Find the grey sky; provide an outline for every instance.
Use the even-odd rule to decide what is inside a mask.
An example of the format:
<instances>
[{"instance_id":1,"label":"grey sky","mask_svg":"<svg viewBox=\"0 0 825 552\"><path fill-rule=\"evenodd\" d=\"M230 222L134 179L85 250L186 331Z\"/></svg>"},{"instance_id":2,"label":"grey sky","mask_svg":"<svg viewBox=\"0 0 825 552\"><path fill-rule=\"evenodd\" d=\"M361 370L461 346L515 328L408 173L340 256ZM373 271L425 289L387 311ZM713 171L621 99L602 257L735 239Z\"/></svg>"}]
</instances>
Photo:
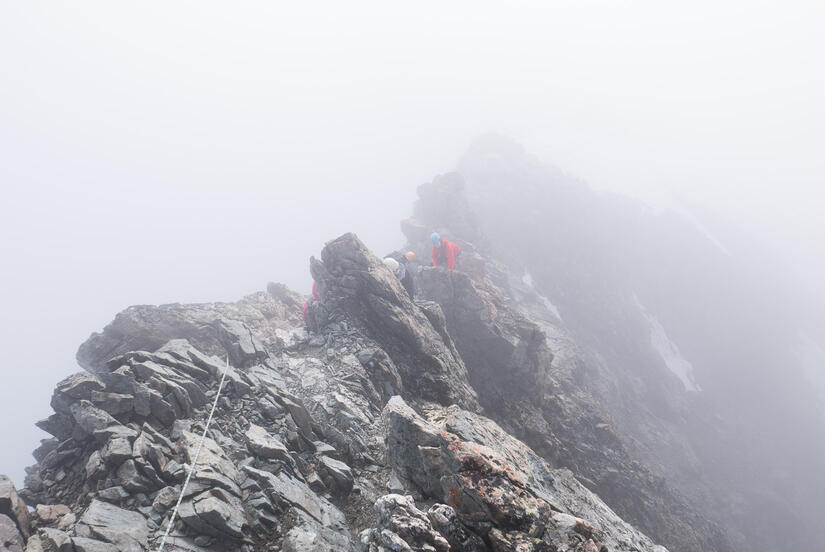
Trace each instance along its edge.
<instances>
[{"instance_id":1,"label":"grey sky","mask_svg":"<svg viewBox=\"0 0 825 552\"><path fill-rule=\"evenodd\" d=\"M78 344L129 304L237 299L275 279L307 293L307 259L332 237L352 229L380 253L401 243L398 220L410 212L415 185L451 168L475 135L491 130L513 137L540 158L599 187L623 191L660 206L676 201L717 211L791 252L813 281L824 274L825 214L825 71L825 6L820 2L552 2L538 3L418 2L403 8L390 2L348 3L189 2L0 3L0 180L2 186L0 347L4 353L0 397L4 449L1 468L19 480L38 437L30 424L49 413L48 398L54 383L75 369L74 354Z\"/></svg>"}]
</instances>

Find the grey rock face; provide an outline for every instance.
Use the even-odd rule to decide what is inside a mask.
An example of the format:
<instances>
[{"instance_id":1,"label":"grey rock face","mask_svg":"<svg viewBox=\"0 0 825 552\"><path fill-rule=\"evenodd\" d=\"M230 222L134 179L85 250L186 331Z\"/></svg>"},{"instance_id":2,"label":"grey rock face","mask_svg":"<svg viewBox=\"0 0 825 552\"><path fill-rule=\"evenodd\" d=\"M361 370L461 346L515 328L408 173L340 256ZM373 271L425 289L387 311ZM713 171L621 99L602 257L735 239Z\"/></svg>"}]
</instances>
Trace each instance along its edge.
<instances>
[{"instance_id":1,"label":"grey rock face","mask_svg":"<svg viewBox=\"0 0 825 552\"><path fill-rule=\"evenodd\" d=\"M462 524L458 518L457 514L453 508L444 504L435 504L427 510L427 515L431 522L434 529L443 535L450 544L452 552L482 552L488 549L482 539Z\"/></svg>"},{"instance_id":2,"label":"grey rock face","mask_svg":"<svg viewBox=\"0 0 825 552\"><path fill-rule=\"evenodd\" d=\"M429 410L429 416L440 424L428 423L399 398L393 398L386 406L383 416L387 421L388 458L396 472L408 476L424 495L447 503L455 512L450 532L453 536L472 532L495 543L500 550L516 550L520 546L527 550L553 549L548 546L568 547L569 543L591 540L597 551L602 545L619 550L652 550L655 545L643 534L623 521L606 505L564 470L553 470L527 446L508 435L491 420L455 407ZM442 528L450 527L450 510L437 509L432 511L439 521L436 525ZM393 447L402 447L403 453L392 453ZM455 520L460 521L464 528L455 528ZM451 429L463 431L463 435L452 434ZM566 513L570 515L558 517L553 513Z\"/></svg>"}]
</instances>

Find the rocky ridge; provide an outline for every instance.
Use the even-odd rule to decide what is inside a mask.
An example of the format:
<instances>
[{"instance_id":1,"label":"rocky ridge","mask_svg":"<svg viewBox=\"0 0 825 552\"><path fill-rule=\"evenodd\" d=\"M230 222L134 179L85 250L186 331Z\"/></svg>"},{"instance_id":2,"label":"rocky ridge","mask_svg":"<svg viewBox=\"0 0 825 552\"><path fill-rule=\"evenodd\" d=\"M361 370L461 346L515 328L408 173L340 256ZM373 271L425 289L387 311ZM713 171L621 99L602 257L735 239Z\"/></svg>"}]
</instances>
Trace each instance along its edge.
<instances>
[{"instance_id":1,"label":"rocky ridge","mask_svg":"<svg viewBox=\"0 0 825 552\"><path fill-rule=\"evenodd\" d=\"M509 400L546 379L552 354L539 327L501 302L496 308L501 317L490 318L490 304L502 300L491 281L486 295L478 293L478 281L460 272L424 269L422 297L412 301L392 273L352 234L328 242L320 259L310 261L322 300L311 311L313 333L307 333L300 318L302 297L277 284L233 304L141 306L128 309L79 348L78 360L85 369L58 383L52 399L53 415L37 424L52 435L33 453L38 463L27 470L25 486L18 494L7 479L0 486L0 516L6 549L34 551L136 551L157 548L196 452L204 422L228 362L226 384L168 544L171 548L191 551L254 550L450 550L459 551L664 550L619 517L567 469L553 469L547 460L486 416L494 400ZM441 284L466 292L467 312L462 316L436 291ZM473 356L469 339L473 346L492 342Z\"/></svg>"}]
</instances>

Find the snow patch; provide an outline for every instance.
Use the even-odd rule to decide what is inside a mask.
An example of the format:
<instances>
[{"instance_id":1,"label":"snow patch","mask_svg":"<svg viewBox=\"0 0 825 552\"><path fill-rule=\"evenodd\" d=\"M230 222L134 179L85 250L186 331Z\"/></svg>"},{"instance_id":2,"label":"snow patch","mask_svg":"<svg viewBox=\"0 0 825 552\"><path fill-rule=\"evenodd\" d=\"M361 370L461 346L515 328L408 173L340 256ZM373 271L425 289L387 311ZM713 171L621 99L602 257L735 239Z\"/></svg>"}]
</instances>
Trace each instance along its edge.
<instances>
[{"instance_id":1,"label":"snow patch","mask_svg":"<svg viewBox=\"0 0 825 552\"><path fill-rule=\"evenodd\" d=\"M695 381L693 375L693 367L691 363L682 356L677 345L668 336L664 328L655 316L646 310L637 297L636 302L650 325L650 344L663 360L670 371L678 377L688 391L698 392L702 390Z\"/></svg>"},{"instance_id":2,"label":"snow patch","mask_svg":"<svg viewBox=\"0 0 825 552\"><path fill-rule=\"evenodd\" d=\"M522 282L526 285L533 289L534 292L536 293L540 300L545 306L558 320L562 320L562 318L559 309L545 296L539 293L535 286L533 278L526 270L522 278Z\"/></svg>"},{"instance_id":3,"label":"snow patch","mask_svg":"<svg viewBox=\"0 0 825 552\"><path fill-rule=\"evenodd\" d=\"M698 218L685 208L680 206L674 205L673 210L683 217L689 222L713 244L718 249L724 254L730 256L730 252L721 241L716 238L705 225L698 220Z\"/></svg>"}]
</instances>

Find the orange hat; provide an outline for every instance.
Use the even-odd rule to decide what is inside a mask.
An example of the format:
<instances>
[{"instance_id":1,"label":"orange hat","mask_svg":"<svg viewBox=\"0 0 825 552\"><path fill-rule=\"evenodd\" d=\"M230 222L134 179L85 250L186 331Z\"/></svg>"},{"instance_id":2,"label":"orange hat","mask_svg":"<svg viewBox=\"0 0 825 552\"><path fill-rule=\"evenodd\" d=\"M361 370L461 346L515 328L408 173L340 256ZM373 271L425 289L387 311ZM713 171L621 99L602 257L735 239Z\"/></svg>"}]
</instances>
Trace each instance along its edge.
<instances>
[{"instance_id":1,"label":"orange hat","mask_svg":"<svg viewBox=\"0 0 825 552\"><path fill-rule=\"evenodd\" d=\"M411 251L408 251L405 255L406 258L409 262L409 260L413 260L415 257L415 253Z\"/></svg>"}]
</instances>

